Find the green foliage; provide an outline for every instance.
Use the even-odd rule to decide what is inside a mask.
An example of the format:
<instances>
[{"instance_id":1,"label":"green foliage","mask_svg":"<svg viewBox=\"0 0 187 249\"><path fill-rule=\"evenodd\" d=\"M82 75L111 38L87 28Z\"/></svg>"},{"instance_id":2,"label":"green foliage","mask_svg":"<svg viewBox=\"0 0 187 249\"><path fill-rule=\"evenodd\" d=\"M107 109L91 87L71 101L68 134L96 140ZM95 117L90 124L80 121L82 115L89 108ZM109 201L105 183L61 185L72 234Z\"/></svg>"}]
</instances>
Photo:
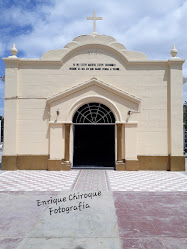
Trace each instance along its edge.
<instances>
[{"instance_id":1,"label":"green foliage","mask_svg":"<svg viewBox=\"0 0 187 249\"><path fill-rule=\"evenodd\" d=\"M186 102L183 106L183 121L185 125L183 126L185 126L185 130L187 130L187 105Z\"/></svg>"},{"instance_id":2,"label":"green foliage","mask_svg":"<svg viewBox=\"0 0 187 249\"><path fill-rule=\"evenodd\" d=\"M3 143L4 131L4 117L0 116L1 124L1 140Z\"/></svg>"}]
</instances>

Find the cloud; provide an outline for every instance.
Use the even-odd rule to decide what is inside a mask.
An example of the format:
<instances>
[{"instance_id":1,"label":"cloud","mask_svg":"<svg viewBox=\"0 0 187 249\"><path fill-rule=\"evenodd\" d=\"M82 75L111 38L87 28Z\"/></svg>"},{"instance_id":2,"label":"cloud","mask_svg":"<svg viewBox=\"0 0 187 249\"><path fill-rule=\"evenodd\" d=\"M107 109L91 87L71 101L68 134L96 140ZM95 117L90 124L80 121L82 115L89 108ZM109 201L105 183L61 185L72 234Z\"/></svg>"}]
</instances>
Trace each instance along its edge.
<instances>
[{"instance_id":1,"label":"cloud","mask_svg":"<svg viewBox=\"0 0 187 249\"><path fill-rule=\"evenodd\" d=\"M148 53L151 58L162 56L167 57L166 52L170 51L171 45L175 42L181 46L181 37L186 38L185 26L186 18L187 2L182 0L154 1L145 0L141 1L137 0L132 1L112 0L105 1L101 0L95 3L84 0L67 0L61 1L58 0L54 1L37 1L37 4L32 8L23 8L23 6L15 5L9 8L1 14L0 21L15 28L17 32L12 32L13 37L4 37L10 41L4 49L8 50L14 41L18 49L22 51L25 57L40 57L43 52L50 49L61 48L68 42L78 35L92 32L92 22L86 21L86 17L92 15L94 7L97 11L97 14L103 16L103 21L98 21L97 26L98 33L103 33L111 35L117 38L130 49L142 50Z\"/></svg>"},{"instance_id":2,"label":"cloud","mask_svg":"<svg viewBox=\"0 0 187 249\"><path fill-rule=\"evenodd\" d=\"M142 1L115 1L109 0L108 2L102 1L98 4L91 3L88 5L87 1L64 0L66 1L54 1L52 6L44 5L39 6L33 11L28 10L25 12L13 9L11 10L18 14L14 14L15 18L20 15L19 20L16 25L25 22L26 30L14 37L18 49L22 51L25 57L40 57L46 51L52 49L61 48L67 43L71 41L75 36L87 33L91 33L92 29L92 22L86 20L86 16L91 15L95 4L98 11L98 15L103 15L103 21L98 21L97 26L98 33L103 33L111 35L116 38L121 42L129 49L145 52L150 59L168 59L170 56L170 50L175 42L181 56L187 52L187 47L183 41L187 39L187 35L185 31L185 23L187 23L186 15L187 11L187 2L176 0L151 2L146 0Z\"/></svg>"},{"instance_id":3,"label":"cloud","mask_svg":"<svg viewBox=\"0 0 187 249\"><path fill-rule=\"evenodd\" d=\"M97 21L97 32L101 34L111 35L126 46L130 50L140 51L146 54L149 59L168 59L174 42L178 51L178 56L184 59L187 55L187 34L186 30L187 20L187 1L183 0L159 0L155 1L145 0L102 0L98 1L78 0L46 0L4 1L0 0L1 7L0 24L0 30L1 34L0 43L0 56L5 57L9 55L13 43L15 43L18 50L18 56L30 58L40 58L44 52L54 49L62 48L75 37L82 34L87 34L92 32L93 23L85 18L92 15L95 8L98 16L102 16L104 21ZM187 77L187 66L185 62L183 66L184 77ZM0 62L0 73L4 75L3 71L4 64ZM186 87L184 91L187 101Z\"/></svg>"}]
</instances>

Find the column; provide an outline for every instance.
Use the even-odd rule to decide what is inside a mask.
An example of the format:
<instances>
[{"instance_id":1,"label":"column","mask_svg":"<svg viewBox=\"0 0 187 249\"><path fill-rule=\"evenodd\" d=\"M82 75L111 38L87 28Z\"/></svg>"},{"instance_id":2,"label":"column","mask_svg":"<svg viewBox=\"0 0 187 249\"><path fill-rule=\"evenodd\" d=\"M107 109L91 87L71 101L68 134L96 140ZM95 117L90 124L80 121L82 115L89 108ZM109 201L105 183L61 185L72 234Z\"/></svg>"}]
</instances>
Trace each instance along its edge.
<instances>
[{"instance_id":1,"label":"column","mask_svg":"<svg viewBox=\"0 0 187 249\"><path fill-rule=\"evenodd\" d=\"M117 162L122 162L122 124L117 124Z\"/></svg>"},{"instance_id":2,"label":"column","mask_svg":"<svg viewBox=\"0 0 187 249\"><path fill-rule=\"evenodd\" d=\"M122 130L123 124L119 123L116 124L117 132L117 157L116 166L116 170L119 171L125 170L125 163L123 162L122 155Z\"/></svg>"},{"instance_id":3,"label":"column","mask_svg":"<svg viewBox=\"0 0 187 249\"><path fill-rule=\"evenodd\" d=\"M71 124L67 123L66 125L65 123L65 148L64 159L64 163L70 163L69 156L70 158L70 130Z\"/></svg>"}]
</instances>

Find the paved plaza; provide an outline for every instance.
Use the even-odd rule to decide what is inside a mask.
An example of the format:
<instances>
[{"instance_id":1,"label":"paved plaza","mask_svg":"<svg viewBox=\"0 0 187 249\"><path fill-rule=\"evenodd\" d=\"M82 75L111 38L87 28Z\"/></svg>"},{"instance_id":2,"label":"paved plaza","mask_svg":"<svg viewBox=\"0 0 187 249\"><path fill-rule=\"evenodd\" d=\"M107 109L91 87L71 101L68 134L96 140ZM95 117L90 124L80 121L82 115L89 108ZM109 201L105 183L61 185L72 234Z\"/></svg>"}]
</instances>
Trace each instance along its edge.
<instances>
[{"instance_id":1,"label":"paved plaza","mask_svg":"<svg viewBox=\"0 0 187 249\"><path fill-rule=\"evenodd\" d=\"M0 171L0 249L48 249L52 248L59 249L126 249L132 248L144 249L187 249L187 174L183 172L155 171L121 171L89 169L74 169L70 171L26 171L22 170L12 171Z\"/></svg>"},{"instance_id":2,"label":"paved plaza","mask_svg":"<svg viewBox=\"0 0 187 249\"><path fill-rule=\"evenodd\" d=\"M31 171L27 170L9 171L1 171L0 178L0 191L90 191L94 190L111 191L122 191L155 192L157 191L162 192L183 191L187 191L187 175L182 172L158 171L125 171L103 170L79 170L75 169L70 171L37 171L33 170Z\"/></svg>"},{"instance_id":3,"label":"paved plaza","mask_svg":"<svg viewBox=\"0 0 187 249\"><path fill-rule=\"evenodd\" d=\"M73 184L79 172L80 171L28 171L24 170L26 171L19 170L21 171L5 171L0 174L0 191L66 191L71 190Z\"/></svg>"}]
</instances>

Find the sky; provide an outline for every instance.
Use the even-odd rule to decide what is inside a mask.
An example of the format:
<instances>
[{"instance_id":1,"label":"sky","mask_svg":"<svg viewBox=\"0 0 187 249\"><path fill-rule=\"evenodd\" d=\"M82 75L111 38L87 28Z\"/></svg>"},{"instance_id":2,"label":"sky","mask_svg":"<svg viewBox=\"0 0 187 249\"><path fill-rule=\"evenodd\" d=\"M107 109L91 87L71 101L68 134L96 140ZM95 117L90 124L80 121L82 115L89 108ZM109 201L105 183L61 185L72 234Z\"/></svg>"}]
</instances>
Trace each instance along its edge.
<instances>
[{"instance_id":1,"label":"sky","mask_svg":"<svg viewBox=\"0 0 187 249\"><path fill-rule=\"evenodd\" d=\"M174 43L178 51L177 56L183 59L187 58L187 0L97 0L93 1L87 0L0 0L0 57L7 57L11 55L10 50L14 42L18 51L17 56L21 58L40 58L45 51L62 48L75 37L84 34L90 34L93 30L93 22L86 20L87 16L92 16L95 9L98 17L103 17L103 21L97 21L96 30L99 34L109 35L113 37L119 42L125 45L127 49L145 53L149 59L161 59L166 60L171 57L170 52ZM0 80L0 115L4 115L4 91L5 83ZM0 59L0 77L5 75L5 63ZM183 101L187 101L187 83L183 85ZM183 65L183 76L187 78L187 61Z\"/></svg>"}]
</instances>

